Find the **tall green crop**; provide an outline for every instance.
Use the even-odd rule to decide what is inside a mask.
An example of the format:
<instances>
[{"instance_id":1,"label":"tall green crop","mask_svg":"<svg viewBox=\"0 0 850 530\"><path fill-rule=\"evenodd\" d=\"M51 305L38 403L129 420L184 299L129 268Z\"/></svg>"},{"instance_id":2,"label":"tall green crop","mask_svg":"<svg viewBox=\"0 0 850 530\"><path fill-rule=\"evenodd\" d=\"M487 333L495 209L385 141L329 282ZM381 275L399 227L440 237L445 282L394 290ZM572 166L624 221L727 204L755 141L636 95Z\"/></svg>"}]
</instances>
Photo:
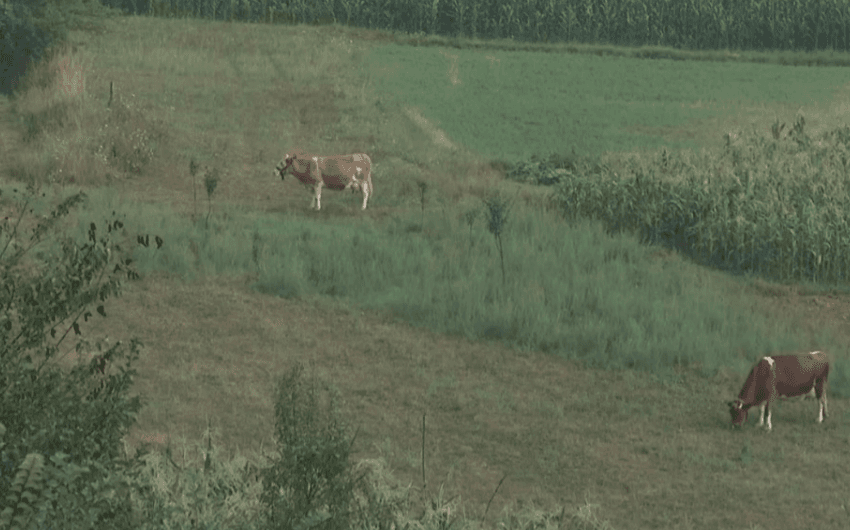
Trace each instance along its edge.
<instances>
[{"instance_id":1,"label":"tall green crop","mask_svg":"<svg viewBox=\"0 0 850 530\"><path fill-rule=\"evenodd\" d=\"M739 273L753 273L783 280L829 282L849 282L848 257L850 253L850 179L845 170L849 166L850 126L826 133L816 141L804 134L802 121L795 126L797 140L750 136L732 141L722 153L687 153L632 156L617 173L603 166L571 174L560 182L556 197L568 218L584 217L603 220L612 232L627 230L639 234L644 241L663 244L710 265Z\"/></svg>"}]
</instances>

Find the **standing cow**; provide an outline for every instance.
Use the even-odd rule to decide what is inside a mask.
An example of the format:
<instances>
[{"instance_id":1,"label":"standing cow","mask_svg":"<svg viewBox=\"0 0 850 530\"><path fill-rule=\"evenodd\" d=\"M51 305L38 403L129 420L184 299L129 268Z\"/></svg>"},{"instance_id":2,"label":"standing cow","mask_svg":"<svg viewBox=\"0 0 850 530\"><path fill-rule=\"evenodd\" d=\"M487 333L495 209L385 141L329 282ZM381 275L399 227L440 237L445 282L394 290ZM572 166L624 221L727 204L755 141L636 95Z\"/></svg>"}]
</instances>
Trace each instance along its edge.
<instances>
[{"instance_id":1,"label":"standing cow","mask_svg":"<svg viewBox=\"0 0 850 530\"><path fill-rule=\"evenodd\" d=\"M756 363L749 374L737 399L728 403L733 426L740 426L747 418L747 410L755 405L761 408L759 426L764 425L764 415L767 410L767 430L771 431L771 406L778 398L815 396L819 401L819 411L818 422L822 422L827 415L827 383L830 366L825 352L814 351L806 354L766 356Z\"/></svg>"},{"instance_id":2,"label":"standing cow","mask_svg":"<svg viewBox=\"0 0 850 530\"><path fill-rule=\"evenodd\" d=\"M303 183L314 188L314 195L311 207L315 205L316 211L320 209L321 190L323 186L336 190L359 189L363 191L363 200L362 209L366 209L368 199L373 193L373 187L371 179L371 160L369 156L363 153L347 155L321 156L305 154L301 152L296 152L292 154L287 154L276 167L276 171L283 180L286 171L291 168L292 174Z\"/></svg>"}]
</instances>

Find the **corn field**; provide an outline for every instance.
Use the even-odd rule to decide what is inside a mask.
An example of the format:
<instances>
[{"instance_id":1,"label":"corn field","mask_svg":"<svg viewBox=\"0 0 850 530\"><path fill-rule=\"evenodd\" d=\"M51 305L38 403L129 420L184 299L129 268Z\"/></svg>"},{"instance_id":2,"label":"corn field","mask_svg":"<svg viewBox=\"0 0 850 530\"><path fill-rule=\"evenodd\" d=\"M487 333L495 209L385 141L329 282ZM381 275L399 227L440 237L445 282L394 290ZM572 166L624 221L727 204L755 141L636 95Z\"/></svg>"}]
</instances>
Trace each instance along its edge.
<instances>
[{"instance_id":1,"label":"corn field","mask_svg":"<svg viewBox=\"0 0 850 530\"><path fill-rule=\"evenodd\" d=\"M781 138L780 127L774 126L775 138L752 135L746 138L727 137L727 145L722 155L686 152L674 155L663 150L657 155L631 158L619 171L606 166L568 175L557 185L556 200L569 218L586 217L602 220L612 232L624 230L634 231L646 242L663 244L706 264L737 273L753 273L779 280L805 280L830 283L850 281L850 127L837 128L814 141L805 134L801 117L788 136Z\"/></svg>"},{"instance_id":2,"label":"corn field","mask_svg":"<svg viewBox=\"0 0 850 530\"><path fill-rule=\"evenodd\" d=\"M650 45L689 49L790 50L849 50L850 0L102 0L104 4L140 14L278 23L338 22L359 27L443 35L485 38L506 38L534 42L576 42L633 46Z\"/></svg>"}]
</instances>

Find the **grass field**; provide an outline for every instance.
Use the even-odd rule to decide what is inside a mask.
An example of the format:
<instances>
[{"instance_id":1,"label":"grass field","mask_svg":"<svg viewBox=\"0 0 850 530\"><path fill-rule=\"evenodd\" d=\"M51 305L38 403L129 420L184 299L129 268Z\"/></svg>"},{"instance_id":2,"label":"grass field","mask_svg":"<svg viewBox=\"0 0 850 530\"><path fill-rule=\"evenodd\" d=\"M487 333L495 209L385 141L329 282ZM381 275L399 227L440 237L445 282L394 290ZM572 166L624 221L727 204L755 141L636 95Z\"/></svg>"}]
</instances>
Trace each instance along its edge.
<instances>
[{"instance_id":1,"label":"grass field","mask_svg":"<svg viewBox=\"0 0 850 530\"><path fill-rule=\"evenodd\" d=\"M546 191L505 181L496 159L511 161L535 153L572 149L588 155L660 146L715 148L734 126L767 130L776 117L789 122L801 108L812 131L831 127L846 117L846 88L838 70L544 54L385 46L378 32L325 27L286 27L132 18L112 21L102 35L74 33L76 47L53 61L60 82L30 89L1 120L5 179L38 179L60 194L84 186L91 197L79 220L98 219L114 209L126 214L127 234L154 233L166 240L162 251L135 255L145 279L134 283L87 332L115 337L139 336L146 344L136 388L148 403L126 444L130 450L143 441L176 448L175 460L195 462L205 428L225 453L268 451L272 444L272 395L277 376L294 360L306 361L341 392L345 416L359 432L355 448L359 458L383 457L401 481L412 484L416 510L441 491L470 522L479 520L501 477L507 476L486 516L487 528L525 506L573 511L589 503L613 528L844 528L846 523L847 360L849 297L842 291L727 276L626 236L609 237L598 223L568 223L544 208ZM770 436L751 426L733 433L724 402L736 395L751 363L771 350L828 349L835 356L829 421L817 427L812 402L779 404ZM366 151L373 157L376 194L362 213L357 196L325 192L322 212L309 212L309 196L290 179L282 183L271 172L282 154L294 145L320 152ZM513 201L504 235L505 282L479 201L496 191ZM208 203L201 176L194 185L188 163L192 157L219 171L219 185ZM426 417L426 485L421 478L422 415ZM110 81L115 81L118 96L107 111ZM427 183L422 212L417 183ZM704 83L680 84L700 74Z\"/></svg>"},{"instance_id":2,"label":"grass field","mask_svg":"<svg viewBox=\"0 0 850 530\"><path fill-rule=\"evenodd\" d=\"M428 110L428 117L454 140L489 157L514 161L534 154L575 152L588 155L641 149L694 147L719 144L722 135L717 130L718 118L745 125L749 119L772 119L771 113L783 113L816 102L829 101L846 83L843 67L786 67L771 64L755 65L743 62L720 62L653 60L651 69L646 68L647 61L614 56L477 49L418 48L391 45L375 48L365 57L364 75L372 75L376 92ZM772 102L770 110L761 107L766 100Z\"/></svg>"}]
</instances>

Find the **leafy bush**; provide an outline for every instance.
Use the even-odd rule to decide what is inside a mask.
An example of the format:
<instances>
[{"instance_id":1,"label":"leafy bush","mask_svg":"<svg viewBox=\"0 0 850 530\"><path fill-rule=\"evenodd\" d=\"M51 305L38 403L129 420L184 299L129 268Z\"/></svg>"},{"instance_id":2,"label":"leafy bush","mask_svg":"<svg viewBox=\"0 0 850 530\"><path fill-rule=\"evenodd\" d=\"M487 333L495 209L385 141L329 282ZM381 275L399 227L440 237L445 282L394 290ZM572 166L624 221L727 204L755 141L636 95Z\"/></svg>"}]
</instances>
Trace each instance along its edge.
<instances>
[{"instance_id":1,"label":"leafy bush","mask_svg":"<svg viewBox=\"0 0 850 530\"><path fill-rule=\"evenodd\" d=\"M279 455L270 468L264 470L264 489L262 500L270 510L272 527L287 529L303 527L322 529L350 529L351 502L354 498L354 482L349 461L351 443L346 434L345 426L338 416L335 397L314 378L303 377L304 367L297 363L281 380L276 393L275 406L275 434Z\"/></svg>"},{"instance_id":2,"label":"leafy bush","mask_svg":"<svg viewBox=\"0 0 850 530\"><path fill-rule=\"evenodd\" d=\"M557 184L570 173L586 165L586 162L577 155L562 155L554 153L545 158L535 154L528 160L513 164L506 172L506 177L515 181L544 185L550 185Z\"/></svg>"},{"instance_id":3,"label":"leafy bush","mask_svg":"<svg viewBox=\"0 0 850 530\"><path fill-rule=\"evenodd\" d=\"M105 164L127 173L139 173L152 160L159 141L163 138L165 129L161 124L147 118L144 112L137 104L133 94L126 98L119 96L109 109L107 118L95 134L96 144L94 148L94 155Z\"/></svg>"},{"instance_id":4,"label":"leafy bush","mask_svg":"<svg viewBox=\"0 0 850 530\"><path fill-rule=\"evenodd\" d=\"M32 11L24 2L14 1L0 7L0 92L8 96L19 87L22 78L31 64L39 60L45 54L45 50L53 43L54 39L50 32L34 24Z\"/></svg>"},{"instance_id":5,"label":"leafy bush","mask_svg":"<svg viewBox=\"0 0 850 530\"><path fill-rule=\"evenodd\" d=\"M0 93L8 95L21 88L24 76L30 69L31 65L43 59L51 53L49 48L66 41L69 29L91 29L101 26L101 19L119 12L105 7L97 1L87 0L5 0L0 7ZM38 80L35 84L43 84L45 80Z\"/></svg>"},{"instance_id":6,"label":"leafy bush","mask_svg":"<svg viewBox=\"0 0 850 530\"><path fill-rule=\"evenodd\" d=\"M90 224L86 243L62 235L62 222L86 196L80 193L68 196L42 216L35 205L42 198L30 187L24 197L3 206L11 214L0 222L0 356L0 423L6 428L0 473L0 498L19 495L22 502L4 517L15 519L31 511L43 521L62 521L61 528L120 528L128 507L106 493L118 484L111 474L121 447L121 438L133 423L141 405L139 398L129 396L140 344L134 340L128 343L81 339L85 323L96 314L106 317L104 301L119 294L122 276L137 277L115 240L123 231L123 222L113 216L105 225ZM31 471L46 479L34 482L25 497L20 490L19 467L22 473L39 462L44 465ZM79 357L73 367L62 366L62 360L73 351ZM40 455L38 462L28 455Z\"/></svg>"}]
</instances>

